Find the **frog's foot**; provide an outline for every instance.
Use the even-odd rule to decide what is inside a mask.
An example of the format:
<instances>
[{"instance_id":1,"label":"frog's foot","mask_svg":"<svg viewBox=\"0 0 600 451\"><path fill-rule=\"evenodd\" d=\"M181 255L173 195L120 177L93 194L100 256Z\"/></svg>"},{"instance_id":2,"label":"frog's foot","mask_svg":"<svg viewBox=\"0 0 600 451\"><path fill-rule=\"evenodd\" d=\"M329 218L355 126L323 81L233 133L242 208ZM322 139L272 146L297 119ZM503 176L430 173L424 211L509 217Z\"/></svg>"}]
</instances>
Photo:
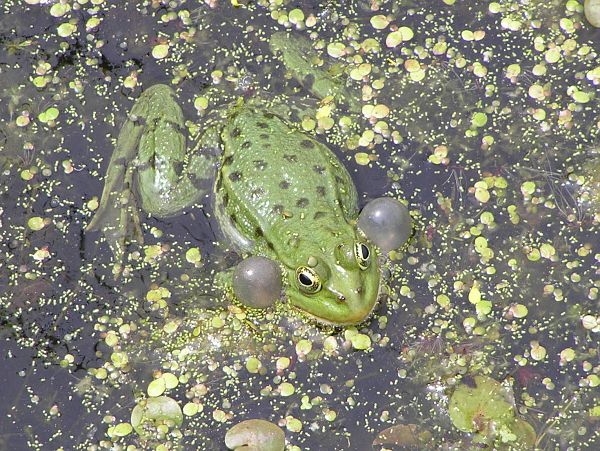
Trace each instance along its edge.
<instances>
[{"instance_id":1,"label":"frog's foot","mask_svg":"<svg viewBox=\"0 0 600 451\"><path fill-rule=\"evenodd\" d=\"M275 54L280 56L282 62L286 69L304 88L315 96L321 99L332 96L336 102L345 105L348 110L357 113L361 111L360 92L347 86L342 68L338 66L331 66L327 68L316 66L314 56L315 52L311 41L303 36L286 32L276 32L270 36L269 43L271 51Z\"/></svg>"}]
</instances>

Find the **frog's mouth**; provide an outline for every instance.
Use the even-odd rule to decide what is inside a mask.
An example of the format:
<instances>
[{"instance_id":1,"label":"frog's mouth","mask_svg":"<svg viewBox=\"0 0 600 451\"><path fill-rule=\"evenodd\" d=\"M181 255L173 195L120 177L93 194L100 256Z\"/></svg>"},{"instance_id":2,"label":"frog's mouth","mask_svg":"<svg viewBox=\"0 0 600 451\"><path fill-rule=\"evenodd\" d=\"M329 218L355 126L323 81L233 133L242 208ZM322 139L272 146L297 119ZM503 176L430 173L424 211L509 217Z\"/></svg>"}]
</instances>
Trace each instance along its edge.
<instances>
[{"instance_id":1,"label":"frog's mouth","mask_svg":"<svg viewBox=\"0 0 600 451\"><path fill-rule=\"evenodd\" d=\"M359 288L342 293L332 288L323 287L321 291L312 295L308 295L293 289L287 292L288 298L292 305L304 315L319 323L334 326L347 326L359 324L368 319L383 296L384 286L379 268L374 264ZM323 314L316 313L322 311Z\"/></svg>"}]
</instances>

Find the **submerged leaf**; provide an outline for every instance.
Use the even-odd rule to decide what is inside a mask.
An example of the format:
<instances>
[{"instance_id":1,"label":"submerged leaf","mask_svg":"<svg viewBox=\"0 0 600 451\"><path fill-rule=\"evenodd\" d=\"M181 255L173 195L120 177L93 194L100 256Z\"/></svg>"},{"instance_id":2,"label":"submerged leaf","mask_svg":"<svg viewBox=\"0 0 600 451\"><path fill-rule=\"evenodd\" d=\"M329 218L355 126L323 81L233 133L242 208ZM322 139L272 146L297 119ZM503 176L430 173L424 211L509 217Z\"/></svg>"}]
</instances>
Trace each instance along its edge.
<instances>
[{"instance_id":1,"label":"submerged leaf","mask_svg":"<svg viewBox=\"0 0 600 451\"><path fill-rule=\"evenodd\" d=\"M380 445L416 446L421 446L432 438L432 434L427 430L420 429L416 424L398 424L380 432L372 443L373 446Z\"/></svg>"}]
</instances>

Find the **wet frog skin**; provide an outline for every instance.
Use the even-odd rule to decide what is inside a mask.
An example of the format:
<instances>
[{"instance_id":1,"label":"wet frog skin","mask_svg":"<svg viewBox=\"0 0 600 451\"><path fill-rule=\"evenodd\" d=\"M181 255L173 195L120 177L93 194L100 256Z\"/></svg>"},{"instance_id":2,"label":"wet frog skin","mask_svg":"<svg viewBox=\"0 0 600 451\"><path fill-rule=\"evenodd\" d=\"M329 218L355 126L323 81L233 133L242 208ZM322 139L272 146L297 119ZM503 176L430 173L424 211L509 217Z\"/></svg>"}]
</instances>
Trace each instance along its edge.
<instances>
[{"instance_id":1,"label":"wet frog skin","mask_svg":"<svg viewBox=\"0 0 600 451\"><path fill-rule=\"evenodd\" d=\"M377 301L380 285L380 271L376 250L356 227L358 212L356 189L348 172L330 149L273 112L260 97L238 102L224 113L220 125L207 130L196 148L186 149L184 138L180 131L184 125L184 117L171 89L165 85L155 85L144 91L133 107L130 118L124 126L109 165L100 207L87 230L102 229L117 256L122 254L126 239L132 235L140 237L138 209L157 217L173 216L198 202L207 192L200 187L202 181L214 179L214 213L225 236L242 254L269 258L280 266L286 299L295 307L317 321L337 325L357 324L367 318ZM220 156L204 152L207 147L222 149ZM325 76L313 77L324 81Z\"/></svg>"},{"instance_id":2,"label":"wet frog skin","mask_svg":"<svg viewBox=\"0 0 600 451\"><path fill-rule=\"evenodd\" d=\"M339 324L352 324L362 321L371 311L377 298L379 287L379 270L374 250L353 224L357 214L357 196L355 187L347 171L331 150L318 141L288 125L284 120L268 112L256 110L253 106L242 106L232 114L221 135L224 145L222 164L215 186L220 223L226 223L223 228L234 242L242 243L244 250L273 259L281 264L288 282L286 294L293 305L321 321Z\"/></svg>"}]
</instances>

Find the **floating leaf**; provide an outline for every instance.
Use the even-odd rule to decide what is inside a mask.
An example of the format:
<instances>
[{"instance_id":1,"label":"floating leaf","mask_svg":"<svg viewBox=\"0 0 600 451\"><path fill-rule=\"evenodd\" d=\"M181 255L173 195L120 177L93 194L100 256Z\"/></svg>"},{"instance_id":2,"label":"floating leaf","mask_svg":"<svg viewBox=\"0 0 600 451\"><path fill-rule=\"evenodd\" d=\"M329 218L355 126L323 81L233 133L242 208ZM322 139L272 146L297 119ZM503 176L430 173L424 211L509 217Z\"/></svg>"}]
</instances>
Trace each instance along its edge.
<instances>
[{"instance_id":1,"label":"floating leaf","mask_svg":"<svg viewBox=\"0 0 600 451\"><path fill-rule=\"evenodd\" d=\"M294 24L299 24L304 21L305 17L304 12L297 8L292 10L291 10L288 16L290 22Z\"/></svg>"},{"instance_id":2,"label":"floating leaf","mask_svg":"<svg viewBox=\"0 0 600 451\"><path fill-rule=\"evenodd\" d=\"M163 425L171 428L180 426L183 422L183 414L178 404L174 399L164 396L146 399L137 404L132 411L130 422L134 430L142 437L147 437L151 435L151 430Z\"/></svg>"},{"instance_id":3,"label":"floating leaf","mask_svg":"<svg viewBox=\"0 0 600 451\"><path fill-rule=\"evenodd\" d=\"M166 388L166 384L164 379L161 377L154 380L148 385L147 392L150 397L157 397L161 395L165 392Z\"/></svg>"},{"instance_id":4,"label":"floating leaf","mask_svg":"<svg viewBox=\"0 0 600 451\"><path fill-rule=\"evenodd\" d=\"M380 432L372 443L373 446L382 445L413 446L421 446L426 443L431 439L432 435L428 430L419 430L419 427L415 424L399 424L386 429Z\"/></svg>"},{"instance_id":5,"label":"floating leaf","mask_svg":"<svg viewBox=\"0 0 600 451\"><path fill-rule=\"evenodd\" d=\"M399 45L402 41L402 34L398 31L397 30L388 34L386 38L386 46L392 48L393 48Z\"/></svg>"},{"instance_id":6,"label":"floating leaf","mask_svg":"<svg viewBox=\"0 0 600 451\"><path fill-rule=\"evenodd\" d=\"M274 424L268 421L260 419L250 419L241 422L233 426L225 435L225 444L229 449L251 451L283 451L285 447L285 434L281 428Z\"/></svg>"},{"instance_id":7,"label":"floating leaf","mask_svg":"<svg viewBox=\"0 0 600 451\"><path fill-rule=\"evenodd\" d=\"M129 423L120 423L114 427L112 431L113 435L117 436L118 437L123 437L129 435L133 430L133 426Z\"/></svg>"},{"instance_id":8,"label":"floating leaf","mask_svg":"<svg viewBox=\"0 0 600 451\"><path fill-rule=\"evenodd\" d=\"M380 30L386 28L389 24L390 22L388 18L384 15L376 15L372 17L371 16L370 22L372 26L376 29Z\"/></svg>"},{"instance_id":9,"label":"floating leaf","mask_svg":"<svg viewBox=\"0 0 600 451\"><path fill-rule=\"evenodd\" d=\"M600 27L600 0L585 0L584 5L584 13L586 18L592 26L596 27Z\"/></svg>"},{"instance_id":10,"label":"floating leaf","mask_svg":"<svg viewBox=\"0 0 600 451\"><path fill-rule=\"evenodd\" d=\"M50 9L50 14L54 17L61 17L70 9L70 5L66 4L59 3L55 3Z\"/></svg>"},{"instance_id":11,"label":"floating leaf","mask_svg":"<svg viewBox=\"0 0 600 451\"><path fill-rule=\"evenodd\" d=\"M27 224L30 229L34 231L38 231L45 227L45 222L43 218L39 217L36 216L29 219Z\"/></svg>"},{"instance_id":12,"label":"floating leaf","mask_svg":"<svg viewBox=\"0 0 600 451\"><path fill-rule=\"evenodd\" d=\"M474 113L471 120L472 126L477 128L485 126L488 120L487 115L486 113L482 112L478 112Z\"/></svg>"},{"instance_id":13,"label":"floating leaf","mask_svg":"<svg viewBox=\"0 0 600 451\"><path fill-rule=\"evenodd\" d=\"M200 248L194 247L187 250L185 255L187 261L196 265L200 262L201 258Z\"/></svg>"},{"instance_id":14,"label":"floating leaf","mask_svg":"<svg viewBox=\"0 0 600 451\"><path fill-rule=\"evenodd\" d=\"M368 153L363 152L359 152L355 154L355 158L356 162L360 165L366 165L370 162Z\"/></svg>"},{"instance_id":15,"label":"floating leaf","mask_svg":"<svg viewBox=\"0 0 600 451\"><path fill-rule=\"evenodd\" d=\"M369 336L364 334L357 333L357 334L350 336L350 340L354 349L359 350L363 350L368 349L371 345L371 340Z\"/></svg>"},{"instance_id":16,"label":"floating leaf","mask_svg":"<svg viewBox=\"0 0 600 451\"><path fill-rule=\"evenodd\" d=\"M295 391L295 387L290 383L288 382L284 382L279 385L279 391L281 395L281 396L285 397L293 395Z\"/></svg>"},{"instance_id":17,"label":"floating leaf","mask_svg":"<svg viewBox=\"0 0 600 451\"><path fill-rule=\"evenodd\" d=\"M77 29L76 25L69 23L64 23L60 25L59 25L57 29L57 32L60 37L67 37L74 33Z\"/></svg>"},{"instance_id":18,"label":"floating leaf","mask_svg":"<svg viewBox=\"0 0 600 451\"><path fill-rule=\"evenodd\" d=\"M498 426L511 423L516 416L512 404L508 402L509 396L504 387L498 382L486 376L466 376L461 384L457 386L451 397L449 404L449 412L450 418L455 427L464 432L479 432L487 429L493 421Z\"/></svg>"},{"instance_id":19,"label":"floating leaf","mask_svg":"<svg viewBox=\"0 0 600 451\"><path fill-rule=\"evenodd\" d=\"M168 54L169 49L169 45L167 44L157 44L152 50L152 56L156 59L161 59L165 58Z\"/></svg>"},{"instance_id":20,"label":"floating leaf","mask_svg":"<svg viewBox=\"0 0 600 451\"><path fill-rule=\"evenodd\" d=\"M178 377L171 373L165 373L160 377L164 380L166 389L172 389L176 387L179 383Z\"/></svg>"},{"instance_id":21,"label":"floating leaf","mask_svg":"<svg viewBox=\"0 0 600 451\"><path fill-rule=\"evenodd\" d=\"M197 403L191 402L189 402L184 405L183 410L183 414L187 416L191 416L196 415L199 411L203 410L202 405Z\"/></svg>"},{"instance_id":22,"label":"floating leaf","mask_svg":"<svg viewBox=\"0 0 600 451\"><path fill-rule=\"evenodd\" d=\"M343 43L339 42L334 42L327 45L327 52L329 56L336 58L338 58L344 55L346 51L346 47Z\"/></svg>"}]
</instances>

